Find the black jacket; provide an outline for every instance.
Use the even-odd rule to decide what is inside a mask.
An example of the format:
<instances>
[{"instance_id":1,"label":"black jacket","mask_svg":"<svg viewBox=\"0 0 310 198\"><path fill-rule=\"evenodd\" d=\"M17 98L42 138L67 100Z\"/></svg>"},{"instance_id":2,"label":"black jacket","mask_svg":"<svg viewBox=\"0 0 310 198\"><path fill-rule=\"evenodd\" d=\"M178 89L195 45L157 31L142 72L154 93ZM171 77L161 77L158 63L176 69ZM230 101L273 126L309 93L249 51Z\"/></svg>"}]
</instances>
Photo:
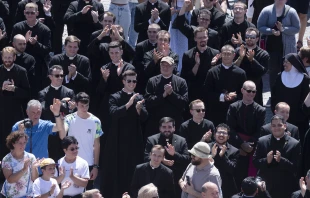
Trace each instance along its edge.
<instances>
[{"instance_id":1,"label":"black jacket","mask_svg":"<svg viewBox=\"0 0 310 198\"><path fill-rule=\"evenodd\" d=\"M132 181L131 186L131 197L137 197L139 189L145 185L152 183L158 188L158 193L160 198L175 198L174 185L173 174L172 170L161 164L157 169L156 172L154 179L151 179L151 175L152 167L150 166L150 162L148 162L141 164L136 166L136 167Z\"/></svg>"},{"instance_id":2,"label":"black jacket","mask_svg":"<svg viewBox=\"0 0 310 198\"><path fill-rule=\"evenodd\" d=\"M308 190L307 189L304 197L303 197L300 190L297 191L294 192L294 194L293 192L291 198L310 198L310 191Z\"/></svg>"},{"instance_id":3,"label":"black jacket","mask_svg":"<svg viewBox=\"0 0 310 198\"><path fill-rule=\"evenodd\" d=\"M300 139L299 135L299 131L297 126L294 125L287 122L286 123L287 126L286 131L289 131L291 133L291 137L296 138L294 139L298 140ZM261 128L261 130L260 137L271 134L272 133L271 130L271 123L270 123L263 125Z\"/></svg>"},{"instance_id":4,"label":"black jacket","mask_svg":"<svg viewBox=\"0 0 310 198\"><path fill-rule=\"evenodd\" d=\"M160 0L159 0L153 5L148 1L141 3L136 6L134 23L134 27L135 31L139 34L137 42L138 43L147 39L148 39L147 32L147 31L149 24L149 20L151 17L151 10L155 8L157 8L159 12L160 21L157 23L161 28L161 30L168 30L170 23L171 14L170 7L164 2Z\"/></svg>"}]
</instances>

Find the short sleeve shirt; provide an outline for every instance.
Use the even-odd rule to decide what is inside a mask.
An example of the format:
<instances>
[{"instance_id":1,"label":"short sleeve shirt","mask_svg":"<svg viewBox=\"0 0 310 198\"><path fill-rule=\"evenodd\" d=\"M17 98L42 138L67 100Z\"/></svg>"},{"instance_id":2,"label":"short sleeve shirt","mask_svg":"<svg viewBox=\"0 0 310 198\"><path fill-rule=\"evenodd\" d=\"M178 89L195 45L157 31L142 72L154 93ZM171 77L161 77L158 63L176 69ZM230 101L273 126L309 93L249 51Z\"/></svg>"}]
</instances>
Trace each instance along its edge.
<instances>
[{"instance_id":1,"label":"short sleeve shirt","mask_svg":"<svg viewBox=\"0 0 310 198\"><path fill-rule=\"evenodd\" d=\"M31 179L31 172L29 167L28 171L24 173L20 179L17 182L13 183L8 183L6 180L4 183L1 192L4 195L9 198L16 197L31 196L32 194L32 187L33 183ZM36 160L35 156L32 154L25 151L23 159L18 160L13 157L10 153L5 156L2 161L2 168L6 168L7 169L12 170L13 174L23 169L24 165L24 160L29 159L33 162Z\"/></svg>"},{"instance_id":2,"label":"short sleeve shirt","mask_svg":"<svg viewBox=\"0 0 310 198\"><path fill-rule=\"evenodd\" d=\"M59 186L57 182L54 178L50 178L50 180L48 181L44 180L40 177L36 179L33 184L33 197L37 197L47 193L49 192L53 184L57 185L56 186L54 192L49 198L53 198L57 196L59 194L60 190Z\"/></svg>"},{"instance_id":3,"label":"short sleeve shirt","mask_svg":"<svg viewBox=\"0 0 310 198\"><path fill-rule=\"evenodd\" d=\"M33 126L32 129L25 129L25 133L27 134L29 138L26 146L25 151L30 152L30 145L31 141L30 140L32 136L32 153L38 158L48 158L48 136L54 134L58 134L52 132L54 125L55 124L50 121L42 120L40 119L38 124ZM18 124L21 122L18 122L13 126L12 131L13 132L18 130Z\"/></svg>"},{"instance_id":4,"label":"short sleeve shirt","mask_svg":"<svg viewBox=\"0 0 310 198\"><path fill-rule=\"evenodd\" d=\"M74 136L77 140L80 148L78 154L80 157L87 161L87 162L90 166L94 164L93 148L95 139L98 138L103 135L103 132L101 128L101 123L99 119L95 116L91 114L90 115L87 119L83 119L77 115L76 111L75 113L70 114L65 117L65 123L68 127L68 136Z\"/></svg>"}]
</instances>

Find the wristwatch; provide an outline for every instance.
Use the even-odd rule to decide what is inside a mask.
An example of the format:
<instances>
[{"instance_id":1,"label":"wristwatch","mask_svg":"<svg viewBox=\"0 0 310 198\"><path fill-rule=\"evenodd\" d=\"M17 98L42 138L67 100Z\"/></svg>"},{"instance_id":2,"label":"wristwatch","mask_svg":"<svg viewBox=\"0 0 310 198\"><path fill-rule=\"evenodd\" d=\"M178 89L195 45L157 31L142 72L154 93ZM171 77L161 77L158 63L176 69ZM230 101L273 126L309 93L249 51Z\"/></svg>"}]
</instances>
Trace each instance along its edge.
<instances>
[{"instance_id":1,"label":"wristwatch","mask_svg":"<svg viewBox=\"0 0 310 198\"><path fill-rule=\"evenodd\" d=\"M99 166L100 165L95 164L93 164L93 168L97 168L98 170Z\"/></svg>"}]
</instances>

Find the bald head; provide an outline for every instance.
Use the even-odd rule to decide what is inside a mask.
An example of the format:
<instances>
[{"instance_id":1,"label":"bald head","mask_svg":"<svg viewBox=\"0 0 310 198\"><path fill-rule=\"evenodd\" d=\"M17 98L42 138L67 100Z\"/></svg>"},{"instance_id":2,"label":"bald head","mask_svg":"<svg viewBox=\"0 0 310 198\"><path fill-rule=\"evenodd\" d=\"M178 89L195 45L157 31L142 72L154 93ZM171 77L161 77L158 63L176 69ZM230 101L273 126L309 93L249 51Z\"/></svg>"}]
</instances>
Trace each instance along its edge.
<instances>
[{"instance_id":1,"label":"bald head","mask_svg":"<svg viewBox=\"0 0 310 198\"><path fill-rule=\"evenodd\" d=\"M252 81L245 81L243 85L243 88L247 89L250 88L254 88L256 91L256 86L254 82Z\"/></svg>"},{"instance_id":2,"label":"bald head","mask_svg":"<svg viewBox=\"0 0 310 198\"><path fill-rule=\"evenodd\" d=\"M14 36L13 39L13 43L12 43L14 48L16 49L17 53L24 53L24 52L26 48L26 39L23 35L19 34L18 34Z\"/></svg>"},{"instance_id":3,"label":"bald head","mask_svg":"<svg viewBox=\"0 0 310 198\"><path fill-rule=\"evenodd\" d=\"M206 182L202 187L202 193L201 193L203 198L219 198L219 190L217 185L211 182Z\"/></svg>"}]
</instances>

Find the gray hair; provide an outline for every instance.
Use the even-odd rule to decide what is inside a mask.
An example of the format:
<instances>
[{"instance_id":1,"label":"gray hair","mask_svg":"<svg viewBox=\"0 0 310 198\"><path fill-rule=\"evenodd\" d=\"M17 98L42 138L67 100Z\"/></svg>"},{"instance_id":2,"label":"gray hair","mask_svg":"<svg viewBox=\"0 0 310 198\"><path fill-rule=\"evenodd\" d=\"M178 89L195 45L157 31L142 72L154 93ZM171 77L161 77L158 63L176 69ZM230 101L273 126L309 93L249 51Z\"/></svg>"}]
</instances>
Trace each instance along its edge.
<instances>
[{"instance_id":1,"label":"gray hair","mask_svg":"<svg viewBox=\"0 0 310 198\"><path fill-rule=\"evenodd\" d=\"M31 99L33 100L30 100L27 104L27 110L31 107L40 107L38 108L42 109L42 107L41 103L37 100Z\"/></svg>"},{"instance_id":2,"label":"gray hair","mask_svg":"<svg viewBox=\"0 0 310 198\"><path fill-rule=\"evenodd\" d=\"M156 186L152 183L148 184L140 188L140 190L138 192L138 198L150 198L156 196L158 196L158 190Z\"/></svg>"}]
</instances>

